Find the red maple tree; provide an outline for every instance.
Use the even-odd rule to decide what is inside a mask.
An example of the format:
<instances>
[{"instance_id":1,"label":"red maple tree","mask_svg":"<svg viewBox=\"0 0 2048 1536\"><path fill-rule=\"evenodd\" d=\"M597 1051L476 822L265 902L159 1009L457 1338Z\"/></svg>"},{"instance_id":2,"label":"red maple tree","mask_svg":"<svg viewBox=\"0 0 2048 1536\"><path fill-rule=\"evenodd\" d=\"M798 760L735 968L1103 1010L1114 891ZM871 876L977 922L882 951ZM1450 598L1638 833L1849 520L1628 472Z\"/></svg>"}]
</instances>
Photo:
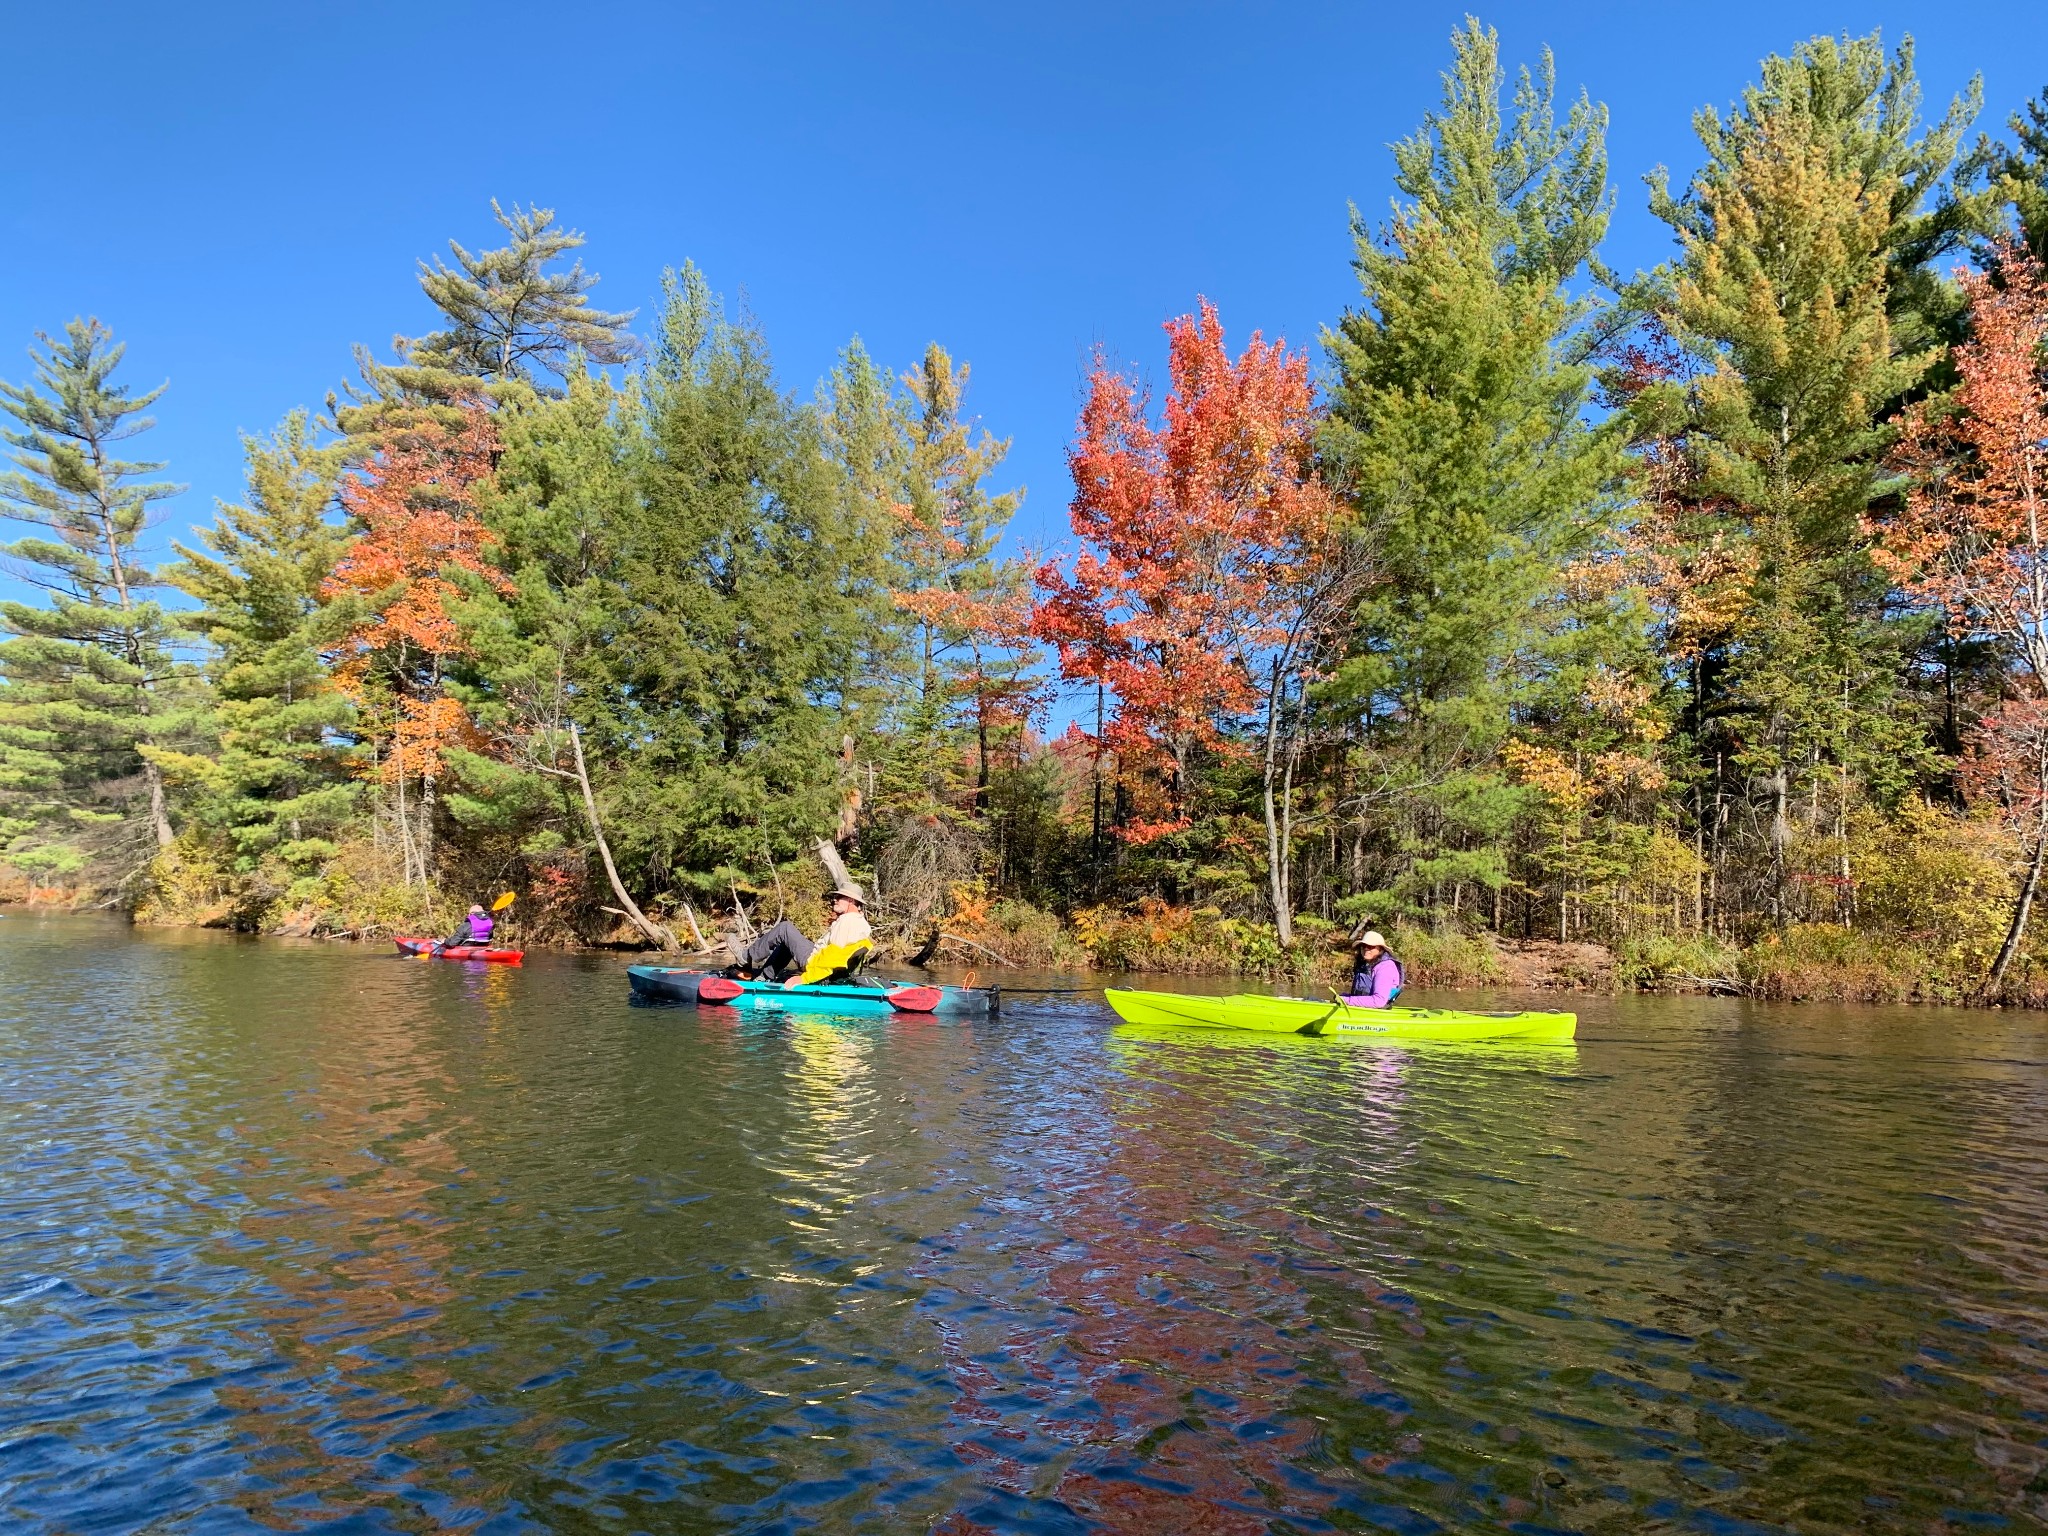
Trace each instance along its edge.
<instances>
[{"instance_id":1,"label":"red maple tree","mask_svg":"<svg viewBox=\"0 0 2048 1536\"><path fill-rule=\"evenodd\" d=\"M1202 299L1199 314L1168 321L1170 392L1157 425L1139 383L1096 358L1069 463L1074 484L1070 523L1084 545L1067 570L1051 560L1038 569L1034 633L1056 647L1063 678L1102 685L1115 701L1097 746L1116 755L1127 785L1139 791L1136 814L1117 830L1129 842L1151 841L1190 825L1189 799L1198 758L1240 751L1227 728L1259 708L1267 689L1262 657L1289 633L1290 614L1335 530L1338 504L1316 474L1310 447L1317 414L1305 356L1255 334L1241 356L1231 358L1213 305Z\"/></svg>"},{"instance_id":2,"label":"red maple tree","mask_svg":"<svg viewBox=\"0 0 2048 1536\"><path fill-rule=\"evenodd\" d=\"M1971 337L1954 352L1960 383L1947 399L1916 405L1903 415L1896 463L1915 481L1894 516L1874 523L1876 558L1906 591L1943 611L1953 632L1989 638L2011 657L2007 696L1980 721L1974 760L1966 765L1965 785L1999 804L2022 829L2028 857L2008 931L1987 981L1996 986L2019 949L2048 855L2048 374L2042 362L2048 336L2048 274L2026 248L2006 242L1987 271L1957 273L1969 303Z\"/></svg>"},{"instance_id":3,"label":"red maple tree","mask_svg":"<svg viewBox=\"0 0 2048 1536\"><path fill-rule=\"evenodd\" d=\"M462 404L459 427L427 418L387 440L371 460L341 485L340 499L361 530L322 587L324 598L357 601L360 613L341 641L335 669L338 686L355 700L374 746L377 777L395 788L409 872L425 878L433 792L445 747L473 739L468 710L444 687L447 662L469 650L450 605L460 594L456 573L467 573L499 591L511 591L511 582L485 559L494 537L475 516L477 492L492 473L499 444L495 425L482 402ZM408 781L420 783L418 827L406 803Z\"/></svg>"}]
</instances>

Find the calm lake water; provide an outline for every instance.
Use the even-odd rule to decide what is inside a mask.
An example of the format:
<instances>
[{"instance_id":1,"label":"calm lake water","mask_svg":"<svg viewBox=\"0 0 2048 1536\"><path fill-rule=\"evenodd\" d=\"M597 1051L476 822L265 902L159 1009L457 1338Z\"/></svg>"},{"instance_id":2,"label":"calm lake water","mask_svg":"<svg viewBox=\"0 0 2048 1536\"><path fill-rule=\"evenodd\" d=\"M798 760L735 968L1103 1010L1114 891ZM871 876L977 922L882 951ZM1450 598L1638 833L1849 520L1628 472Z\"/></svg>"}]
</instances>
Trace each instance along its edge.
<instances>
[{"instance_id":1,"label":"calm lake water","mask_svg":"<svg viewBox=\"0 0 2048 1536\"><path fill-rule=\"evenodd\" d=\"M14 914L0 920L0 1526L11 1532L1315 1532L1908 1532L2048 1529L2048 1020L1928 1010L1771 1009L1704 1000L1583 1000L1576 1047L1513 1051L1121 1033L1096 996L1013 997L993 1023L752 1018L630 1005L621 959L543 956L520 970L402 962L365 947L168 934Z\"/></svg>"}]
</instances>

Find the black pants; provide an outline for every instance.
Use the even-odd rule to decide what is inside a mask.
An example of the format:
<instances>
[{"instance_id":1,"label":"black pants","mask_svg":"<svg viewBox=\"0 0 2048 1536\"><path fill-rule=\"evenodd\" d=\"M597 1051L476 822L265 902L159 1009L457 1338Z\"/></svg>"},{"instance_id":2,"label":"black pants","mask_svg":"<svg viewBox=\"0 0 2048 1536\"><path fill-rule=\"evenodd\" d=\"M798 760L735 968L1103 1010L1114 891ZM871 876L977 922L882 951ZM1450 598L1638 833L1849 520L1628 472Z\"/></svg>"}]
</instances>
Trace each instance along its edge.
<instances>
[{"instance_id":1,"label":"black pants","mask_svg":"<svg viewBox=\"0 0 2048 1536\"><path fill-rule=\"evenodd\" d=\"M758 935L746 949L742 965L756 973L779 977L802 970L808 963L815 949L814 943L792 922L783 918Z\"/></svg>"}]
</instances>

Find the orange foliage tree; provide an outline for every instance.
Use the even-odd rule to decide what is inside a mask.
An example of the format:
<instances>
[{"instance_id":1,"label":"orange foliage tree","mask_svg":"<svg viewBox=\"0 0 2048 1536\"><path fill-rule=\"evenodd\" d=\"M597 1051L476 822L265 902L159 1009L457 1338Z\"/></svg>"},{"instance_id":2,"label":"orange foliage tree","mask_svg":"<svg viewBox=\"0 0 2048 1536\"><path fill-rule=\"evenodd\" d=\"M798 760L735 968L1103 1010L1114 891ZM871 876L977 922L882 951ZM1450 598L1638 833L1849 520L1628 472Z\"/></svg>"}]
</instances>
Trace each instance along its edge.
<instances>
[{"instance_id":1,"label":"orange foliage tree","mask_svg":"<svg viewBox=\"0 0 2048 1536\"><path fill-rule=\"evenodd\" d=\"M1050 560L1039 568L1033 630L1056 648L1064 679L1102 685L1116 702L1097 738L1139 797L1137 812L1117 832L1130 843L1150 842L1191 826L1197 763L1243 751L1229 731L1267 701L1278 677L1273 658L1296 637L1336 541L1338 504L1315 472L1311 445L1317 414L1305 356L1254 335L1241 356L1230 357L1214 306L1203 299L1199 314L1168 321L1170 392L1157 425L1141 386L1097 357L1069 460L1074 486L1069 517L1084 547L1067 570Z\"/></svg>"},{"instance_id":2,"label":"orange foliage tree","mask_svg":"<svg viewBox=\"0 0 2048 1536\"><path fill-rule=\"evenodd\" d=\"M511 583L485 559L494 538L474 514L478 488L491 475L499 443L495 425L481 401L468 400L461 407L458 426L426 416L386 438L373 458L341 485L340 498L359 531L322 589L328 601L353 602L358 612L341 643L334 668L338 684L357 704L372 740L376 775L393 790L408 882L426 883L429 874L435 790L445 747L471 741L474 734L468 711L447 689L447 665L468 650L452 606L462 591L457 579L463 573L503 593Z\"/></svg>"},{"instance_id":3,"label":"orange foliage tree","mask_svg":"<svg viewBox=\"0 0 2048 1536\"><path fill-rule=\"evenodd\" d=\"M1896 514L1875 524L1877 559L1908 593L1942 610L1953 632L1982 636L1998 645L2011 661L2005 697L1981 720L1975 758L1965 767L1965 783L1981 796L1994 799L2021 828L2028 856L2008 930L1987 982L1997 986L2021 945L2048 854L2048 526L2048 375L2042 352L2048 337L2048 273L2024 247L2006 242L1988 271L1959 273L1969 305L1971 338L1954 351L1959 384L1949 397L1912 407L1902 418L1897 464L1914 479Z\"/></svg>"}]
</instances>

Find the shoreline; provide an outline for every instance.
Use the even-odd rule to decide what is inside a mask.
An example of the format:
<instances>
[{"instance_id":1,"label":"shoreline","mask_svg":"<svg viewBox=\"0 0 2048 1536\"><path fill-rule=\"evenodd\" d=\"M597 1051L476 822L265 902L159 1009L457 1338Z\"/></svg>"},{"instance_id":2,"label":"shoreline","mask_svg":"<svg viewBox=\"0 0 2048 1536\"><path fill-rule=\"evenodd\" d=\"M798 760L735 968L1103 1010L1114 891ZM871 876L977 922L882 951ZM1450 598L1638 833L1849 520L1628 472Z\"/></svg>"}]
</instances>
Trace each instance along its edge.
<instances>
[{"instance_id":1,"label":"shoreline","mask_svg":"<svg viewBox=\"0 0 2048 1536\"><path fill-rule=\"evenodd\" d=\"M1902 1004L1999 1010L2048 1010L2048 979L2037 985L2028 973L1991 998L1925 978L1910 982L1864 957L1856 965L1771 965L1790 946L1778 935L1742 950L1723 946L1720 957L1740 961L1752 973L1703 975L1681 970L1644 972L1643 961L1596 942L1501 938L1490 934L1443 936L1401 929L1399 943L1412 990L1549 994L1565 996L1719 996L1777 1003ZM1271 963L1247 965L1217 952L1129 955L1109 965L1089 957L1069 927L1061 928L1062 952L1019 960L999 959L1002 933L969 939L948 934L942 968L982 973L992 982L1008 971L1108 978L1128 974L1284 983L1290 980L1315 990L1340 976L1341 957L1308 943ZM135 928L237 932L256 937L373 945L390 943L397 930L321 932L315 922L290 922L262 930L243 930L224 922L138 917L117 907L15 897L0 901L0 911L102 917ZM648 957L665 952L630 937L584 942L521 936L517 946L528 952ZM885 953L880 963L902 965L903 958ZM700 958L704 951L685 951L678 958Z\"/></svg>"}]
</instances>

